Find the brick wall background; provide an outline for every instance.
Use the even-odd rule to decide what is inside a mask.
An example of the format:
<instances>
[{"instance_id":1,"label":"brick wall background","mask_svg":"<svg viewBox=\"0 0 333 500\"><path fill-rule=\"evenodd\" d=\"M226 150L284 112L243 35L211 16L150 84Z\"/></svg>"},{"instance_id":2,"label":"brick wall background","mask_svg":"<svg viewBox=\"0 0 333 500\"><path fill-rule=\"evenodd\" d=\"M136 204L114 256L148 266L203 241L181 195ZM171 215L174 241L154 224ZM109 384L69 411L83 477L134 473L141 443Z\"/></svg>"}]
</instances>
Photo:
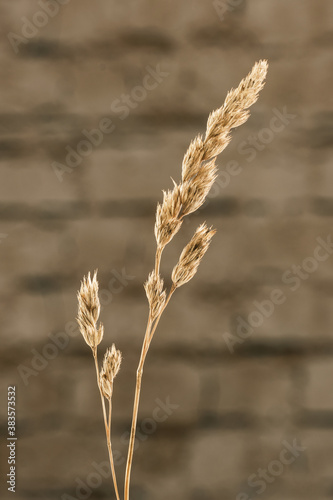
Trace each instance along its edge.
<instances>
[{"instance_id":1,"label":"brick wall background","mask_svg":"<svg viewBox=\"0 0 333 500\"><path fill-rule=\"evenodd\" d=\"M230 87L238 85L256 60L268 57L270 66L267 84L246 125L234 132L232 143L219 159L220 175L205 207L192 217L165 253L162 269L167 276L195 227L205 220L219 230L195 280L177 292L161 323L146 364L140 414L138 446L133 467L132 500L199 500L264 498L273 500L324 499L333 497L333 360L332 326L333 262L330 246L333 211L332 184L332 54L333 4L331 0L278 0L174 1L52 0L1 0L1 133L0 231L2 431L6 435L6 385L17 385L18 450L17 499L114 498L109 479L101 480L94 467L107 459L101 415L90 354L74 326L77 288L83 275L98 266L106 331L102 350L114 341L125 357L115 389L113 432L121 490L136 368L148 310L142 285L152 267L154 254L154 212L162 190L171 186L170 176L179 180L182 157L191 139L204 129L208 113L220 105ZM104 126L102 140L70 163L66 162L67 152L83 148L84 132ZM168 400L176 406L162 423L152 420ZM141 87L153 70L160 74L153 89ZM2 439L2 470L7 473L7 450ZM282 452L295 441L304 451ZM3 475L1 498L9 498ZM241 320L254 324L240 330ZM286 455L290 464L280 462Z\"/></svg>"}]
</instances>

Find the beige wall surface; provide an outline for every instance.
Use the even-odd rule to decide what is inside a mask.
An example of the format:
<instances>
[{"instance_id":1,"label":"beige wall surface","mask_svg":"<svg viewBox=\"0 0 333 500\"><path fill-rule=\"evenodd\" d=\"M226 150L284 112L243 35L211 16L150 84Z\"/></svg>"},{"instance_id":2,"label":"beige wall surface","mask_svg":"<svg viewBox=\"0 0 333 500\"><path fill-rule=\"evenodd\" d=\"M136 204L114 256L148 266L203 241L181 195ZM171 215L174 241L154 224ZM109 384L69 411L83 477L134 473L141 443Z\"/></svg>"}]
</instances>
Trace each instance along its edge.
<instances>
[{"instance_id":1,"label":"beige wall surface","mask_svg":"<svg viewBox=\"0 0 333 500\"><path fill-rule=\"evenodd\" d=\"M333 0L217 0L211 1L93 0L1 0L0 101L0 252L1 370L2 472L0 498L14 498L7 488L7 386L16 385L17 451L16 500L114 499L109 473L100 404L91 356L76 327L76 293L83 275L98 268L105 329L101 352L114 341L124 355L123 365L115 385L113 407L113 443L121 492L134 392L135 374L147 317L147 303L142 285L153 266L155 247L153 230L156 202L180 175L182 159L190 141L205 130L208 113L221 105L229 88L237 86L258 59L268 59L270 65L266 85L246 124L233 132L233 141L218 159L219 177L203 208L189 219L163 256L162 271L169 287L170 271L195 228L204 220L218 230L195 278L177 292L166 311L153 342L145 368L130 500L248 500L254 498L274 500L324 500L333 496L333 185L332 142L333 116L332 82Z\"/></svg>"}]
</instances>

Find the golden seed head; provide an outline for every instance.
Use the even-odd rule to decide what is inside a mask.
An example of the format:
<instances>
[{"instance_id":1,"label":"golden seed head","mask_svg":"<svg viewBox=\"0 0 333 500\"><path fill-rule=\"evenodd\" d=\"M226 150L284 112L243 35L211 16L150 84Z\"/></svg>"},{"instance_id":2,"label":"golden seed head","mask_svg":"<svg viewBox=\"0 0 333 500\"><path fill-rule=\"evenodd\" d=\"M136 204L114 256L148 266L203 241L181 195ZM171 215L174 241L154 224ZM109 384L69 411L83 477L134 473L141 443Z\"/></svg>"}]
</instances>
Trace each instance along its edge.
<instances>
[{"instance_id":1,"label":"golden seed head","mask_svg":"<svg viewBox=\"0 0 333 500\"><path fill-rule=\"evenodd\" d=\"M104 334L104 326L101 322L99 325L99 327L97 330L96 342L98 346L100 344L103 338Z\"/></svg>"},{"instance_id":2,"label":"golden seed head","mask_svg":"<svg viewBox=\"0 0 333 500\"><path fill-rule=\"evenodd\" d=\"M205 141L204 160L208 160L221 154L226 147L227 147L231 140L230 129L226 130L228 131L223 131L219 134L213 137L209 138Z\"/></svg>"},{"instance_id":3,"label":"golden seed head","mask_svg":"<svg viewBox=\"0 0 333 500\"><path fill-rule=\"evenodd\" d=\"M200 168L204 153L204 144L201 136L199 135L191 142L189 147L184 157L182 164L182 182L188 181L194 176L198 173L199 168Z\"/></svg>"},{"instance_id":4,"label":"golden seed head","mask_svg":"<svg viewBox=\"0 0 333 500\"><path fill-rule=\"evenodd\" d=\"M151 319L154 320L158 317L165 303L166 297L166 293L163 289L164 283L162 278L153 271L149 275L147 280L144 285L149 304L150 310Z\"/></svg>"},{"instance_id":5,"label":"golden seed head","mask_svg":"<svg viewBox=\"0 0 333 500\"><path fill-rule=\"evenodd\" d=\"M100 379L101 387L103 394L107 399L111 399L113 388L113 381L119 371L122 359L122 356L120 351L116 349L115 345L113 343L112 347L107 349L103 361L103 365L100 374Z\"/></svg>"},{"instance_id":6,"label":"golden seed head","mask_svg":"<svg viewBox=\"0 0 333 500\"><path fill-rule=\"evenodd\" d=\"M216 178L215 158L227 147L231 139L231 130L245 122L250 115L248 108L256 102L260 91L263 87L268 67L267 60L261 60L255 64L250 72L240 83L238 87L229 91L222 106L211 113L208 118L205 137L197 136L191 143L184 157L182 165L182 179L177 196L181 196L181 208L178 219L195 211L203 204ZM168 242L171 238L165 238Z\"/></svg>"},{"instance_id":7,"label":"golden seed head","mask_svg":"<svg viewBox=\"0 0 333 500\"><path fill-rule=\"evenodd\" d=\"M193 178L182 183L181 188L182 215L184 216L194 212L203 204L217 176L217 169L215 163L215 157L213 160L203 163L198 172Z\"/></svg>"},{"instance_id":8,"label":"golden seed head","mask_svg":"<svg viewBox=\"0 0 333 500\"><path fill-rule=\"evenodd\" d=\"M178 262L172 272L172 280L175 287L179 287L191 280L196 273L199 265L209 246L210 242L216 231L211 228L208 228L205 223L198 227L190 242L186 245L181 254Z\"/></svg>"},{"instance_id":9,"label":"golden seed head","mask_svg":"<svg viewBox=\"0 0 333 500\"><path fill-rule=\"evenodd\" d=\"M98 290L97 271L94 271L93 279L88 272L88 276L83 278L80 289L77 294L78 300L78 314L77 319L81 333L83 336L87 344L93 349L102 341L104 329L101 323L97 329L97 323L100 313L100 303L98 295Z\"/></svg>"},{"instance_id":10,"label":"golden seed head","mask_svg":"<svg viewBox=\"0 0 333 500\"><path fill-rule=\"evenodd\" d=\"M267 74L268 64L266 60L259 60L253 67L249 74L242 80L237 88L229 91L223 105L209 115L204 144L206 149L204 159L206 160L220 153L226 146L230 140L230 130L245 123L250 115L248 108L257 101L259 93L264 86L264 82Z\"/></svg>"},{"instance_id":11,"label":"golden seed head","mask_svg":"<svg viewBox=\"0 0 333 500\"><path fill-rule=\"evenodd\" d=\"M243 124L248 118L250 114L248 108L257 101L260 90L263 88L268 66L267 60L260 60L253 67L249 74L240 82L239 86L228 93L223 105L211 113L208 118L205 137L198 135L190 144L182 162L182 181L178 186L175 182L173 191L163 192L163 202L157 206L155 229L155 235L158 247L163 248L175 235L180 229L183 217L197 210L204 202L216 178L217 170L215 164L215 158L224 150L231 140L231 130Z\"/></svg>"},{"instance_id":12,"label":"golden seed head","mask_svg":"<svg viewBox=\"0 0 333 500\"><path fill-rule=\"evenodd\" d=\"M113 391L113 381L110 381L110 380L104 370L104 368L102 368L100 374L100 383L103 396L107 399L111 399Z\"/></svg>"},{"instance_id":13,"label":"golden seed head","mask_svg":"<svg viewBox=\"0 0 333 500\"><path fill-rule=\"evenodd\" d=\"M118 373L120 369L120 367L122 360L122 355L120 351L116 349L115 344L112 344L112 347L107 349L107 350L104 357L103 365L107 371L108 369L112 379L114 379Z\"/></svg>"},{"instance_id":14,"label":"golden seed head","mask_svg":"<svg viewBox=\"0 0 333 500\"><path fill-rule=\"evenodd\" d=\"M181 208L180 187L175 182L173 190L163 191L163 202L157 205L155 228L155 235L158 246L163 247L170 241L179 230L182 223L179 217Z\"/></svg>"}]
</instances>

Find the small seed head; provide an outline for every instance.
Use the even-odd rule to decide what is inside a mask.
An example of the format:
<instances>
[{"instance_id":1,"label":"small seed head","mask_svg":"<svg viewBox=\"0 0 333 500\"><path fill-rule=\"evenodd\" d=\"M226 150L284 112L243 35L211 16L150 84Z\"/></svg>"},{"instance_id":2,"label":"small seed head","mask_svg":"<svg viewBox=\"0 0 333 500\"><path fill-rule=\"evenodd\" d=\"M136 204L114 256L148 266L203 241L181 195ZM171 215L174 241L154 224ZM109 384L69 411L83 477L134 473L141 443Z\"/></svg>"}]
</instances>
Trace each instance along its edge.
<instances>
[{"instance_id":1,"label":"small seed head","mask_svg":"<svg viewBox=\"0 0 333 500\"><path fill-rule=\"evenodd\" d=\"M165 303L166 297L166 293L163 289L164 283L162 278L153 271L149 275L147 280L144 286L149 303L151 319L153 320L157 318L161 311Z\"/></svg>"},{"instance_id":2,"label":"small seed head","mask_svg":"<svg viewBox=\"0 0 333 500\"><path fill-rule=\"evenodd\" d=\"M102 341L104 329L102 323L97 328L97 323L100 313L100 303L98 295L98 290L97 271L94 271L93 279L88 272L88 276L83 278L80 289L77 294L78 300L78 314L77 319L81 333L83 336L85 341L92 349L96 349L97 345Z\"/></svg>"},{"instance_id":3,"label":"small seed head","mask_svg":"<svg viewBox=\"0 0 333 500\"><path fill-rule=\"evenodd\" d=\"M171 240L180 229L182 222L179 217L181 207L180 186L174 184L173 190L163 191L163 203L157 205L155 228L155 235L158 246L162 248L171 241Z\"/></svg>"},{"instance_id":4,"label":"small seed head","mask_svg":"<svg viewBox=\"0 0 333 500\"><path fill-rule=\"evenodd\" d=\"M206 226L206 224L203 224L198 227L190 242L186 245L181 254L179 260L172 273L172 280L175 287L179 287L191 280L196 273L200 263L209 246L211 240L216 231Z\"/></svg>"},{"instance_id":5,"label":"small seed head","mask_svg":"<svg viewBox=\"0 0 333 500\"><path fill-rule=\"evenodd\" d=\"M114 343L111 348L108 348L104 356L103 365L100 374L100 379L101 389L103 394L107 399L111 399L112 395L114 378L115 378L119 371L122 359L122 356L120 351L116 349Z\"/></svg>"}]
</instances>

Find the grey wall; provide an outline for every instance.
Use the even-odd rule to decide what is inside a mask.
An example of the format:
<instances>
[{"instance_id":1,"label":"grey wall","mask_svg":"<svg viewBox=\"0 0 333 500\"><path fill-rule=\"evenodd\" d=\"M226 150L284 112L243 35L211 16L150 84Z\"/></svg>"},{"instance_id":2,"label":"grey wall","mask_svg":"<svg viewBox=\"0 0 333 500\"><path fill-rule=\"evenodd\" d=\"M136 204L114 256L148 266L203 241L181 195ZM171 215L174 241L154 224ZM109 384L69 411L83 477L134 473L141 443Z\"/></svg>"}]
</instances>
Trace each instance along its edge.
<instances>
[{"instance_id":1,"label":"grey wall","mask_svg":"<svg viewBox=\"0 0 333 500\"><path fill-rule=\"evenodd\" d=\"M333 209L332 186L332 52L333 2L328 0L153 1L74 0L46 2L1 0L1 123L0 238L2 428L6 436L6 385L17 384L18 456L16 499L97 498L113 498L109 478L90 493L76 492L78 482L100 482L93 465L107 460L99 400L89 350L73 326L76 313L76 291L83 274L98 267L106 332L100 355L114 341L125 357L114 393L114 447L120 460L125 456L136 369L148 310L142 285L154 263L154 212L162 190L171 187L170 175L178 181L182 157L192 137L204 130L208 113L222 104L227 91L246 75L255 61L266 57L270 63L267 84L246 125L234 132L232 143L219 159L220 177L205 207L192 217L165 253L162 270L168 282L172 266L197 225L205 220L219 230L195 279L176 293L160 325L147 361L139 420L140 436L133 469L132 500L185 500L246 499L265 488L260 499L321 500L333 496L333 392L332 327L333 261L332 248L317 250L320 241L331 242ZM85 133L102 125L104 131L74 167L65 161L68 148L79 149ZM163 423L150 420L163 413L156 408L169 399L173 406ZM239 334L240 317L256 326ZM283 452L295 441L304 451ZM3 470L7 472L7 449L2 445ZM117 469L122 490L124 467L122 462ZM153 70L159 73L156 84L146 76ZM4 484L1 498L11 498ZM62 176L54 169L65 164ZM49 4L49 14L39 14ZM112 120L112 132L104 127ZM124 108L125 93L131 98ZM265 316L257 309L266 306Z\"/></svg>"}]
</instances>

